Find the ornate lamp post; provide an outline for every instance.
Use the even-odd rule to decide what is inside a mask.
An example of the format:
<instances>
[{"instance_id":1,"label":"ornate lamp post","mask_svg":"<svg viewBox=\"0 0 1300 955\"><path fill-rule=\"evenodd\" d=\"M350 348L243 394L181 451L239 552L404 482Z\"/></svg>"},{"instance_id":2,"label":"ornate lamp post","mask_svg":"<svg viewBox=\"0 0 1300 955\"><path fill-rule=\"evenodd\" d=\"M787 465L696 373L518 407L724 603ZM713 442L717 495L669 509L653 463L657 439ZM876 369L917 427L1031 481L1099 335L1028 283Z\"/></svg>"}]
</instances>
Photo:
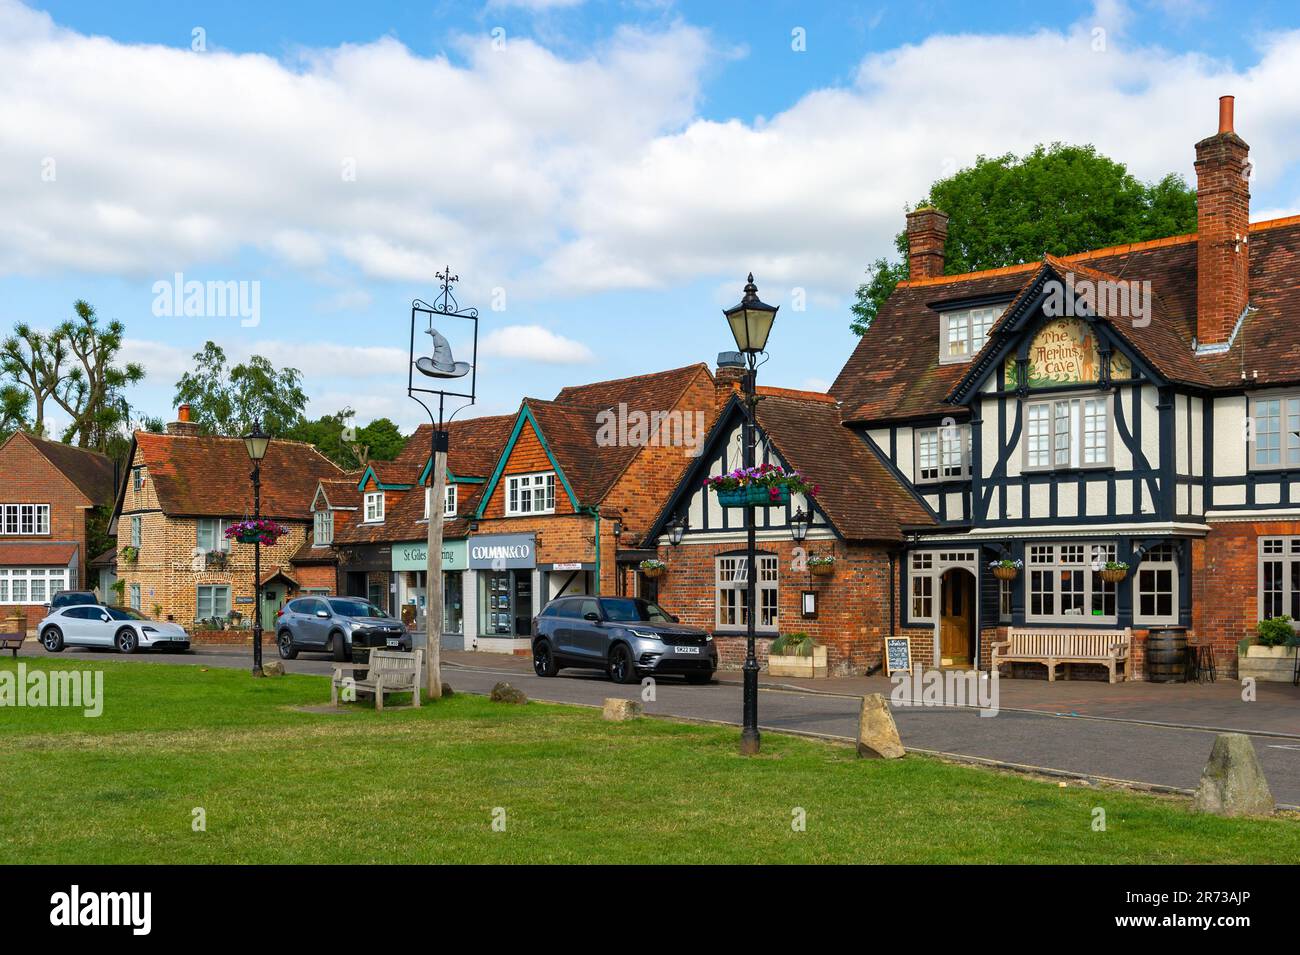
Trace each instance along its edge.
<instances>
[{"instance_id":1,"label":"ornate lamp post","mask_svg":"<svg viewBox=\"0 0 1300 955\"><path fill-rule=\"evenodd\" d=\"M755 438L756 372L759 355L765 353L766 345L778 308L764 303L759 299L753 276L750 272L741 302L724 312L739 351L745 356L747 368L742 387L745 412L742 427L742 466L747 470L755 465ZM747 650L743 668L743 724L740 749L741 755L754 755L759 752L760 742L757 713L759 665L755 656L756 602L756 541L755 518L752 507L745 507L744 512L746 535L746 628Z\"/></svg>"},{"instance_id":2,"label":"ornate lamp post","mask_svg":"<svg viewBox=\"0 0 1300 955\"><path fill-rule=\"evenodd\" d=\"M253 519L260 519L260 464L265 455L271 438L262 431L259 421L255 420L250 431L243 436L246 450L254 466L250 475L253 489ZM255 677L263 677L262 650L261 598L260 549L260 538L254 542L254 574L253 653L253 661L252 672Z\"/></svg>"},{"instance_id":3,"label":"ornate lamp post","mask_svg":"<svg viewBox=\"0 0 1300 955\"><path fill-rule=\"evenodd\" d=\"M428 518L426 580L426 624L425 696L430 699L441 699L440 649L443 615L442 554L446 463L450 435L446 428L445 402L449 398L467 399L451 416L475 403L478 313L476 308L460 309L451 288L459 279L446 267L435 276L441 281L440 294L432 306L417 299L411 304L410 363L408 367L408 396L424 407L433 425L431 448L431 469L427 502ZM455 361L449 341L434 327L435 318L441 323L462 320L470 322L473 329L473 354L470 362ZM431 356L416 357L415 334L417 316L428 320L424 332L431 337ZM463 379L468 376L468 392L421 386L429 378L435 382ZM437 415L420 395L437 396ZM416 380L416 371L425 377Z\"/></svg>"}]
</instances>

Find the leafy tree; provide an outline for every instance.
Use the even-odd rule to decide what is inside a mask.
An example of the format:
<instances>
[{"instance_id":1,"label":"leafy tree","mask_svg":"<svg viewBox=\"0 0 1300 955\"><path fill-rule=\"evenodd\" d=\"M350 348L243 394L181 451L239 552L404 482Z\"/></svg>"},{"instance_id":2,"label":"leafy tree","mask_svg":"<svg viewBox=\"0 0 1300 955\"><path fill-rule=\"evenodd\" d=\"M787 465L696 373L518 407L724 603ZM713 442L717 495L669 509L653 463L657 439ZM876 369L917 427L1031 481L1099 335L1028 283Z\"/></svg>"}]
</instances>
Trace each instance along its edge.
<instances>
[{"instance_id":1,"label":"leafy tree","mask_svg":"<svg viewBox=\"0 0 1300 955\"><path fill-rule=\"evenodd\" d=\"M394 459L401 451L405 445L406 439L396 424L387 417L375 419L357 432L357 443L367 448L369 459L385 461Z\"/></svg>"},{"instance_id":2,"label":"leafy tree","mask_svg":"<svg viewBox=\"0 0 1300 955\"><path fill-rule=\"evenodd\" d=\"M1094 147L1054 143L1050 147L1038 146L1023 156L978 157L975 164L935 183L917 206L933 205L950 215L945 253L945 274L957 274L1038 260L1045 254L1066 255L1097 248L1191 232L1196 230L1195 193L1180 176L1171 173L1155 183L1144 184L1131 175L1124 165L1097 153ZM858 287L850 325L857 334L863 334L893 289L907 274L907 240L905 230L894 239L900 261L876 260L867 271L868 280Z\"/></svg>"},{"instance_id":3,"label":"leafy tree","mask_svg":"<svg viewBox=\"0 0 1300 955\"><path fill-rule=\"evenodd\" d=\"M346 429L354 414L352 408L345 408L336 413L311 420L304 419L286 432L285 437L310 443L337 464L347 469L362 467L370 460L392 460L403 448L406 440L395 423L386 418L379 418L349 435Z\"/></svg>"},{"instance_id":4,"label":"leafy tree","mask_svg":"<svg viewBox=\"0 0 1300 955\"><path fill-rule=\"evenodd\" d=\"M15 387L26 389L34 404L34 416L31 421L31 431L38 436L45 436L45 413L46 403L62 381L61 367L67 356L66 345L52 333L41 332L24 323L17 323L13 333L0 344L0 372L13 381Z\"/></svg>"},{"instance_id":5,"label":"leafy tree","mask_svg":"<svg viewBox=\"0 0 1300 955\"><path fill-rule=\"evenodd\" d=\"M0 387L0 442L6 440L17 430L31 428L28 414L31 402L31 393L17 385L7 384Z\"/></svg>"},{"instance_id":6,"label":"leafy tree","mask_svg":"<svg viewBox=\"0 0 1300 955\"><path fill-rule=\"evenodd\" d=\"M307 399L301 387L302 375L297 368L276 369L265 357L254 355L246 362L228 368L224 350L209 340L201 352L194 354L195 369L182 374L176 386L174 404L190 404L193 419L205 433L238 435L258 419L269 434L280 436L288 434L302 421Z\"/></svg>"}]
</instances>

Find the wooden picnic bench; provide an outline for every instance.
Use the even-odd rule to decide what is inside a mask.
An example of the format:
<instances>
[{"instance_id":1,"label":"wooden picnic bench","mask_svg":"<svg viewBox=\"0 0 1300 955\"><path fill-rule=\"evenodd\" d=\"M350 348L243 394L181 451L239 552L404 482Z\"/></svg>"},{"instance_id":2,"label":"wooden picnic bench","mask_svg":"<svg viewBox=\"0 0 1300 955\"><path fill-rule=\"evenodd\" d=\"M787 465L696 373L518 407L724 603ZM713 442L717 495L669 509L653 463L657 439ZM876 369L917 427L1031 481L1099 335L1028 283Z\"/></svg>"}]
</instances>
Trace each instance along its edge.
<instances>
[{"instance_id":1,"label":"wooden picnic bench","mask_svg":"<svg viewBox=\"0 0 1300 955\"><path fill-rule=\"evenodd\" d=\"M343 663L335 664L331 685L331 704L338 707L340 688L351 686L358 694L365 692L374 696L376 710L383 710L383 698L386 693L402 693L409 692L413 694L412 707L420 707L421 670L423 649L415 649L409 652L381 650L371 650L367 662ZM344 677L344 671L368 671L363 679L356 679L352 676Z\"/></svg>"},{"instance_id":2,"label":"wooden picnic bench","mask_svg":"<svg viewBox=\"0 0 1300 955\"><path fill-rule=\"evenodd\" d=\"M1066 664L1065 679L1069 679L1070 665L1077 663L1105 665L1109 672L1109 683L1117 683L1117 669L1121 663L1124 667L1124 680L1130 679L1129 655L1131 642L1131 630L1076 630L1064 628L1010 628L1007 641L992 643L992 668L996 671L1000 664L1016 662L1040 663L1047 666L1049 681L1055 682L1057 665Z\"/></svg>"},{"instance_id":3,"label":"wooden picnic bench","mask_svg":"<svg viewBox=\"0 0 1300 955\"><path fill-rule=\"evenodd\" d=\"M8 630L0 633L0 653L7 649L11 651L14 659L26 638L25 618L11 617L4 620L5 624L17 623L19 627L15 630Z\"/></svg>"}]
</instances>

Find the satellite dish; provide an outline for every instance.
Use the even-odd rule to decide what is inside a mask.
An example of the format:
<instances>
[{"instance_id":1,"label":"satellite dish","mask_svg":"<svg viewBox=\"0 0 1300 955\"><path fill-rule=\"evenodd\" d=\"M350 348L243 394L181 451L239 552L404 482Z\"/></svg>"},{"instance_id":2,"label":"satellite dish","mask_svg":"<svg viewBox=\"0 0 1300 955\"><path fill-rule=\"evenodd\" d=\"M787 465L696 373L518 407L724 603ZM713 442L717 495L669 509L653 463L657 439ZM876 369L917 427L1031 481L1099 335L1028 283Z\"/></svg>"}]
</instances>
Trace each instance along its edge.
<instances>
[{"instance_id":1,"label":"satellite dish","mask_svg":"<svg viewBox=\"0 0 1300 955\"><path fill-rule=\"evenodd\" d=\"M431 325L425 332L431 336L433 353L432 357L420 357L416 362L416 368L424 375L434 378L459 378L467 374L471 367L469 363L461 361L455 361L448 341Z\"/></svg>"}]
</instances>

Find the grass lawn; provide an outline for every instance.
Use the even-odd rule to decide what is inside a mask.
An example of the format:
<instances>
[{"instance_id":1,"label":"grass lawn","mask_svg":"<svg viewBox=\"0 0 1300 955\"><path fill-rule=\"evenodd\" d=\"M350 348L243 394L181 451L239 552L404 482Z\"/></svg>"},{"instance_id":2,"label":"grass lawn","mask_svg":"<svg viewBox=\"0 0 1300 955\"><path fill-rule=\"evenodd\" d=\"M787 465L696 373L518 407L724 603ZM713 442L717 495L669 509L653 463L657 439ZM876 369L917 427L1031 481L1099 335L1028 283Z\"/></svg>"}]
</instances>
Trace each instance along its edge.
<instances>
[{"instance_id":1,"label":"grass lawn","mask_svg":"<svg viewBox=\"0 0 1300 955\"><path fill-rule=\"evenodd\" d=\"M0 707L0 855L6 863L579 862L887 862L1070 863L1291 862L1300 857L1300 824L1290 819L1238 821L1193 815L1184 800L1047 783L915 756L889 763L859 760L845 747L767 733L762 756L745 760L736 754L737 730L650 720L611 725L592 709L531 703L521 708L460 695L415 711L351 708L343 715L303 713L293 707L328 701L326 678L301 676L255 681L242 671L146 663L95 662L104 671L105 709L97 720L72 710ZM90 664L27 659L27 667L74 669ZM206 810L206 832L192 831L193 808ZM1106 832L1092 831L1094 807L1106 810ZM806 832L791 830L795 808L806 811ZM493 812L504 808L506 831L493 831Z\"/></svg>"}]
</instances>

